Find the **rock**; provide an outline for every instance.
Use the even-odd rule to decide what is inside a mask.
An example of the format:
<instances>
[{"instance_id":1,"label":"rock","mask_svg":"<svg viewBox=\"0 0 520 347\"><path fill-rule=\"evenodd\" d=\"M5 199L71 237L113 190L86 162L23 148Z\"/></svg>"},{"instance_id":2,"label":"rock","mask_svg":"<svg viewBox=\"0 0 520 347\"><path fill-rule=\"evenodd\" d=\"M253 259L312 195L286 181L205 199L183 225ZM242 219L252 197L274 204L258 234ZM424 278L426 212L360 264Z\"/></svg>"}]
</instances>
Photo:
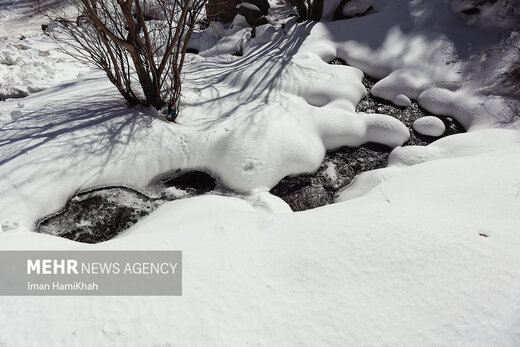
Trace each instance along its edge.
<instances>
[{"instance_id":1,"label":"rock","mask_svg":"<svg viewBox=\"0 0 520 347\"><path fill-rule=\"evenodd\" d=\"M237 8L237 13L245 18L248 24L253 27L263 25L268 23L267 19L263 16L259 8L254 5L247 3L241 3Z\"/></svg>"},{"instance_id":2,"label":"rock","mask_svg":"<svg viewBox=\"0 0 520 347\"><path fill-rule=\"evenodd\" d=\"M237 13L236 8L238 2L235 0L209 0L206 5L206 14L208 22L219 21L223 23L228 23L232 22L235 17Z\"/></svg>"},{"instance_id":3,"label":"rock","mask_svg":"<svg viewBox=\"0 0 520 347\"><path fill-rule=\"evenodd\" d=\"M333 20L337 20L346 19L363 16L369 13L373 8L371 5L361 0L341 0L333 16Z\"/></svg>"},{"instance_id":4,"label":"rock","mask_svg":"<svg viewBox=\"0 0 520 347\"><path fill-rule=\"evenodd\" d=\"M213 177L206 173L201 171L190 171L182 174L174 178L168 180L163 183L167 188L174 187L183 190L191 190L198 194L202 194L210 191L216 188L216 181Z\"/></svg>"},{"instance_id":5,"label":"rock","mask_svg":"<svg viewBox=\"0 0 520 347\"><path fill-rule=\"evenodd\" d=\"M329 62L329 64L334 65L347 65L347 63L341 58L335 58L335 59Z\"/></svg>"},{"instance_id":6,"label":"rock","mask_svg":"<svg viewBox=\"0 0 520 347\"><path fill-rule=\"evenodd\" d=\"M473 7L462 10L461 13L471 16L475 15L478 15L480 13L480 9L476 7Z\"/></svg>"},{"instance_id":7,"label":"rock","mask_svg":"<svg viewBox=\"0 0 520 347\"><path fill-rule=\"evenodd\" d=\"M235 27L240 27L244 28L249 27L249 25L244 16L241 15L237 13L232 23L232 26Z\"/></svg>"},{"instance_id":8,"label":"rock","mask_svg":"<svg viewBox=\"0 0 520 347\"><path fill-rule=\"evenodd\" d=\"M260 26L265 25L269 23L266 17L263 17L259 18L255 24L255 26Z\"/></svg>"},{"instance_id":9,"label":"rock","mask_svg":"<svg viewBox=\"0 0 520 347\"><path fill-rule=\"evenodd\" d=\"M187 48L186 51L186 53L193 54L198 54L199 52L199 50L195 48Z\"/></svg>"},{"instance_id":10,"label":"rock","mask_svg":"<svg viewBox=\"0 0 520 347\"><path fill-rule=\"evenodd\" d=\"M104 188L84 193L80 193L70 200L62 211L54 215L49 216L39 221L37 228L38 232L54 235L81 242L92 243L102 242L111 239L134 224L159 206L162 201L156 201L132 189L123 187L114 187L110 188Z\"/></svg>"},{"instance_id":11,"label":"rock","mask_svg":"<svg viewBox=\"0 0 520 347\"><path fill-rule=\"evenodd\" d=\"M382 145L369 143L357 148L342 147L332 152L327 152L323 163L315 174L305 174L288 176L282 179L270 192L286 201L294 211L318 207L331 203L328 196L333 195L352 182L355 177L361 173L385 167L388 162L389 153L391 149ZM439 118L431 116L415 102L410 101L411 105L405 108L396 106L388 101L374 97L370 91L376 80L365 76L363 83L367 89L367 95L356 107L356 112L379 113L387 114L398 119L410 129L414 121L430 116L445 124L446 131L442 135L456 134L466 131L455 119L448 117ZM435 140L433 136L424 136L411 130L410 139L405 145L425 145ZM337 58L328 63L336 65L347 65L344 60ZM404 97L397 101L403 104L407 101ZM372 175L364 175L360 177L370 178Z\"/></svg>"},{"instance_id":12,"label":"rock","mask_svg":"<svg viewBox=\"0 0 520 347\"><path fill-rule=\"evenodd\" d=\"M304 188L281 197L291 208L294 211L302 211L322 206L333 203L333 193L327 190L321 186L306 186Z\"/></svg>"},{"instance_id":13,"label":"rock","mask_svg":"<svg viewBox=\"0 0 520 347\"><path fill-rule=\"evenodd\" d=\"M420 118L413 122L413 129L421 135L437 137L443 135L446 129L444 122L438 118L433 116L426 116L421 118Z\"/></svg>"},{"instance_id":14,"label":"rock","mask_svg":"<svg viewBox=\"0 0 520 347\"><path fill-rule=\"evenodd\" d=\"M182 174L176 177L157 184L156 189L148 190L156 192L151 196L127 187L107 187L79 193L69 200L63 210L42 219L38 222L36 228L38 232L54 235L81 242L92 243L102 242L112 238L133 225L157 208L168 201L184 198L205 193L215 188L217 182L209 175L199 170ZM2 230L6 230L6 226L2 225Z\"/></svg>"},{"instance_id":15,"label":"rock","mask_svg":"<svg viewBox=\"0 0 520 347\"><path fill-rule=\"evenodd\" d=\"M378 81L367 76L363 79L363 83L367 89L368 95L360 101L356 108L356 112L378 113L387 114L398 119L410 129L413 130L412 125L414 121L425 116L430 116L433 115L420 107L417 102L412 102L411 107L401 108L395 107L395 104L394 104L382 99L374 97L371 93L372 86ZM438 116L446 125L447 132L446 130L445 136L463 132L466 130L464 128L460 123L453 119ZM432 142L437 138L434 137L421 135L421 134L415 131L411 131L409 141L404 145L425 145Z\"/></svg>"},{"instance_id":16,"label":"rock","mask_svg":"<svg viewBox=\"0 0 520 347\"><path fill-rule=\"evenodd\" d=\"M268 14L268 11L270 7L269 2L266 0L243 0L241 4L245 6L247 5L245 4L251 4L255 6L259 9L260 13L265 16L266 15Z\"/></svg>"}]
</instances>

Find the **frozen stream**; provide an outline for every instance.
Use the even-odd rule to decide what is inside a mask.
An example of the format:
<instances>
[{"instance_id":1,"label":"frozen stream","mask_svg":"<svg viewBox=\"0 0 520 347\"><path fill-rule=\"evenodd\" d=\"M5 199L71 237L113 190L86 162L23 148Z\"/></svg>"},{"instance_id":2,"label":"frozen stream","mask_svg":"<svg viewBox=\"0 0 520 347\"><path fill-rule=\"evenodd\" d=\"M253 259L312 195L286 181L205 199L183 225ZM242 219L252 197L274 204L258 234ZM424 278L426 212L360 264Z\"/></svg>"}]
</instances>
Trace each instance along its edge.
<instances>
[{"instance_id":1,"label":"frozen stream","mask_svg":"<svg viewBox=\"0 0 520 347\"><path fill-rule=\"evenodd\" d=\"M61 211L41 219L36 226L37 231L87 243L96 243L108 240L135 224L165 202L205 194L224 194L224 190L219 188L215 179L203 172L179 173L179 176L152 184L146 191L138 191L128 187L106 187L79 193L70 199ZM302 211L333 203L335 194L350 183L359 173L386 166L390 148L372 143L356 148L343 147L327 154L319 170L314 174L304 174L285 177L280 183L271 189L271 193L281 198L295 211ZM413 130L412 124L416 119L431 115L413 102L410 107L397 107L390 103L372 96L370 90L376 81L366 77L363 82L369 93L357 106L357 112L377 113L388 114L400 120L410 129L410 140L404 145L427 145L438 138L465 131L463 127L450 117L439 117L447 130L439 137L424 136ZM330 63L337 64L345 64L338 59Z\"/></svg>"}]
</instances>

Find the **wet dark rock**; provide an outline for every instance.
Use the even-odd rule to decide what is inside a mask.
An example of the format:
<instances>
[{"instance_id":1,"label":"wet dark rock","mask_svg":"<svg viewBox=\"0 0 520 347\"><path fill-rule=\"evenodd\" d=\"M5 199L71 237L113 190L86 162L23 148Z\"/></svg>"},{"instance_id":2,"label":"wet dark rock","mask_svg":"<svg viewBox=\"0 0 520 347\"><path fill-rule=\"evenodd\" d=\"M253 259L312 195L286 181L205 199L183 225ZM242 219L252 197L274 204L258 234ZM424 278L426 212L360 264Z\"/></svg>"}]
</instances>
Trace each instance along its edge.
<instances>
[{"instance_id":1,"label":"wet dark rock","mask_svg":"<svg viewBox=\"0 0 520 347\"><path fill-rule=\"evenodd\" d=\"M37 231L40 232L59 236L76 241L88 243L96 243L109 240L130 227L143 217L147 215L162 203L147 196L129 188L121 187L113 187L100 189L78 194L68 202L64 210L55 215L43 219L37 226Z\"/></svg>"},{"instance_id":2,"label":"wet dark rock","mask_svg":"<svg viewBox=\"0 0 520 347\"><path fill-rule=\"evenodd\" d=\"M468 8L461 11L463 14L471 16L476 15L478 15L480 13L480 9L476 7L471 7L473 8Z\"/></svg>"},{"instance_id":3,"label":"wet dark rock","mask_svg":"<svg viewBox=\"0 0 520 347\"><path fill-rule=\"evenodd\" d=\"M237 13L245 17L246 20L249 25L254 27L255 26L264 25L262 24L267 24L267 19L263 16L261 12L256 10L245 7L241 7L237 8Z\"/></svg>"},{"instance_id":4,"label":"wet dark rock","mask_svg":"<svg viewBox=\"0 0 520 347\"><path fill-rule=\"evenodd\" d=\"M234 56L241 57L243 56L243 52L242 48L239 48L239 49L231 54Z\"/></svg>"},{"instance_id":5,"label":"wet dark rock","mask_svg":"<svg viewBox=\"0 0 520 347\"><path fill-rule=\"evenodd\" d=\"M272 188L271 193L283 199L295 211L322 206L330 203L323 191L332 194L332 196L347 185L359 174L363 172L385 167L387 164L390 148L380 144L370 143L357 148L344 147L327 153L321 166L315 174L305 174L286 177L280 181L278 185ZM403 145L426 145L440 138L421 135L412 130L412 124L416 119L433 114L426 111L413 101L411 107L399 107L385 100L373 96L370 92L371 88L378 81L369 77L365 77L362 82L367 89L367 95L356 107L356 112L376 113L387 114L398 119L410 129L410 139ZM444 116L436 116L445 123L446 131L441 137L463 132L465 131L461 124L452 118ZM337 57L329 64L340 65L347 65L343 59ZM305 204L302 200L307 197L311 202ZM315 192L322 192L321 194L312 195Z\"/></svg>"},{"instance_id":6,"label":"wet dark rock","mask_svg":"<svg viewBox=\"0 0 520 347\"><path fill-rule=\"evenodd\" d=\"M289 192L281 197L290 206L293 211L302 211L322 206L333 203L333 193L322 186L317 185L315 186L309 185L295 191Z\"/></svg>"},{"instance_id":7,"label":"wet dark rock","mask_svg":"<svg viewBox=\"0 0 520 347\"><path fill-rule=\"evenodd\" d=\"M347 19L364 16L373 12L374 8L368 4L367 3L365 8L361 7L356 11L351 11L350 13L346 14L345 15L344 8L346 4L352 0L341 0L333 14L333 21Z\"/></svg>"},{"instance_id":8,"label":"wet dark rock","mask_svg":"<svg viewBox=\"0 0 520 347\"><path fill-rule=\"evenodd\" d=\"M434 115L420 107L415 100L410 107L399 107L386 100L373 96L370 91L377 80L369 77L363 77L363 83L367 90L367 96L359 102L356 108L357 112L388 114L400 120L406 126L410 129L410 139L403 145L426 145L442 137L458 133L465 132L464 127L457 121L451 117ZM412 124L416 120L425 116L435 116L443 121L446 127L445 133L439 137L434 137L422 135L413 130Z\"/></svg>"},{"instance_id":9,"label":"wet dark rock","mask_svg":"<svg viewBox=\"0 0 520 347\"><path fill-rule=\"evenodd\" d=\"M346 186L361 172L372 170L385 167L389 156L389 148L378 144L367 144L357 148L343 147L335 151L327 153L323 163L315 174L305 174L285 177L276 186L271 189L271 194L275 195L286 201L293 211L301 211L304 206L307 209L322 206L333 202L333 197L337 191ZM319 199L314 197L311 193L316 192L323 192L323 190L327 190L327 195L330 199ZM304 203L298 200L310 195L312 203ZM321 195L325 198L325 193Z\"/></svg>"},{"instance_id":10,"label":"wet dark rock","mask_svg":"<svg viewBox=\"0 0 520 347\"><path fill-rule=\"evenodd\" d=\"M236 0L209 0L206 4L206 14L208 22L219 21L225 23L232 22L236 14L236 6L239 2Z\"/></svg>"},{"instance_id":11,"label":"wet dark rock","mask_svg":"<svg viewBox=\"0 0 520 347\"><path fill-rule=\"evenodd\" d=\"M159 183L157 189L161 189L165 192L150 196L126 187L113 187L101 188L85 192L79 193L67 202L65 208L57 213L42 219L38 222L36 228L37 232L54 235L81 242L90 243L96 243L106 241L116 236L136 223L161 205L172 200L204 194L215 189L216 181L208 174L198 171L192 171ZM174 193L170 192L173 187Z\"/></svg>"},{"instance_id":12,"label":"wet dark rock","mask_svg":"<svg viewBox=\"0 0 520 347\"><path fill-rule=\"evenodd\" d=\"M329 62L329 64L334 65L347 65L346 61L341 58L335 58L335 59Z\"/></svg>"},{"instance_id":13,"label":"wet dark rock","mask_svg":"<svg viewBox=\"0 0 520 347\"><path fill-rule=\"evenodd\" d=\"M164 186L168 188L173 187L184 190L192 190L196 194L203 194L211 191L215 189L216 185L216 181L213 177L206 173L201 171L190 171L182 174L174 178L164 181Z\"/></svg>"},{"instance_id":14,"label":"wet dark rock","mask_svg":"<svg viewBox=\"0 0 520 347\"><path fill-rule=\"evenodd\" d=\"M256 6L261 11L259 12L263 15L267 15L270 7L269 2L266 0L243 0L242 3L249 3Z\"/></svg>"}]
</instances>

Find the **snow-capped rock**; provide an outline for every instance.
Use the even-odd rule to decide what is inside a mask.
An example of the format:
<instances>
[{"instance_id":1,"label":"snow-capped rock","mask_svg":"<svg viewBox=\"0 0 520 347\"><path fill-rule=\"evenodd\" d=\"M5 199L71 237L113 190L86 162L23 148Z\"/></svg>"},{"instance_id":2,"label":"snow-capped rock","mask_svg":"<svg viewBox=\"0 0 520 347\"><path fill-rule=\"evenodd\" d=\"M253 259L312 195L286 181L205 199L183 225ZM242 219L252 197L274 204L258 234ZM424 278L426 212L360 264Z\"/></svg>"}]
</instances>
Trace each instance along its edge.
<instances>
[{"instance_id":1,"label":"snow-capped rock","mask_svg":"<svg viewBox=\"0 0 520 347\"><path fill-rule=\"evenodd\" d=\"M428 116L417 119L413 124L413 129L417 132L423 135L437 137L442 135L445 131L445 126L443 122L439 118L432 116Z\"/></svg>"}]
</instances>

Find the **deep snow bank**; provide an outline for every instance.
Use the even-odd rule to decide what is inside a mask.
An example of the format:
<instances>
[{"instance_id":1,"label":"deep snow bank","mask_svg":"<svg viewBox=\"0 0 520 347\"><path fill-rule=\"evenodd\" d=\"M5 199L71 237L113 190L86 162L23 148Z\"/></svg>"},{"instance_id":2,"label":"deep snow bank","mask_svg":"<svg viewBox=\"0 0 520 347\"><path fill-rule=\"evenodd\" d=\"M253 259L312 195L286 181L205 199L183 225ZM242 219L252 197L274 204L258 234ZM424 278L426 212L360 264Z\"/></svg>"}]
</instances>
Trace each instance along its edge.
<instances>
[{"instance_id":1,"label":"deep snow bank","mask_svg":"<svg viewBox=\"0 0 520 347\"><path fill-rule=\"evenodd\" d=\"M52 345L71 345L88 341L94 344L167 344L177 340L189 345L214 345L275 344L282 339L287 345L335 345L340 341L355 345L412 345L425 344L450 345L518 345L520 334L514 327L520 305L516 289L520 280L518 218L520 178L516 173L520 167L517 145L505 148L499 153L433 161L411 167L381 186L391 203L387 202L378 190L367 197L301 213L278 215L256 213L248 203L237 199L212 196L178 201L166 205L119 238L97 245L87 246L33 233L6 232L0 235L0 247L25 249L38 242L38 248L95 249L183 249L184 296L176 298L75 297L2 299L1 342L23 344L28 335ZM25 323L38 320L37 326Z\"/></svg>"}]
</instances>

